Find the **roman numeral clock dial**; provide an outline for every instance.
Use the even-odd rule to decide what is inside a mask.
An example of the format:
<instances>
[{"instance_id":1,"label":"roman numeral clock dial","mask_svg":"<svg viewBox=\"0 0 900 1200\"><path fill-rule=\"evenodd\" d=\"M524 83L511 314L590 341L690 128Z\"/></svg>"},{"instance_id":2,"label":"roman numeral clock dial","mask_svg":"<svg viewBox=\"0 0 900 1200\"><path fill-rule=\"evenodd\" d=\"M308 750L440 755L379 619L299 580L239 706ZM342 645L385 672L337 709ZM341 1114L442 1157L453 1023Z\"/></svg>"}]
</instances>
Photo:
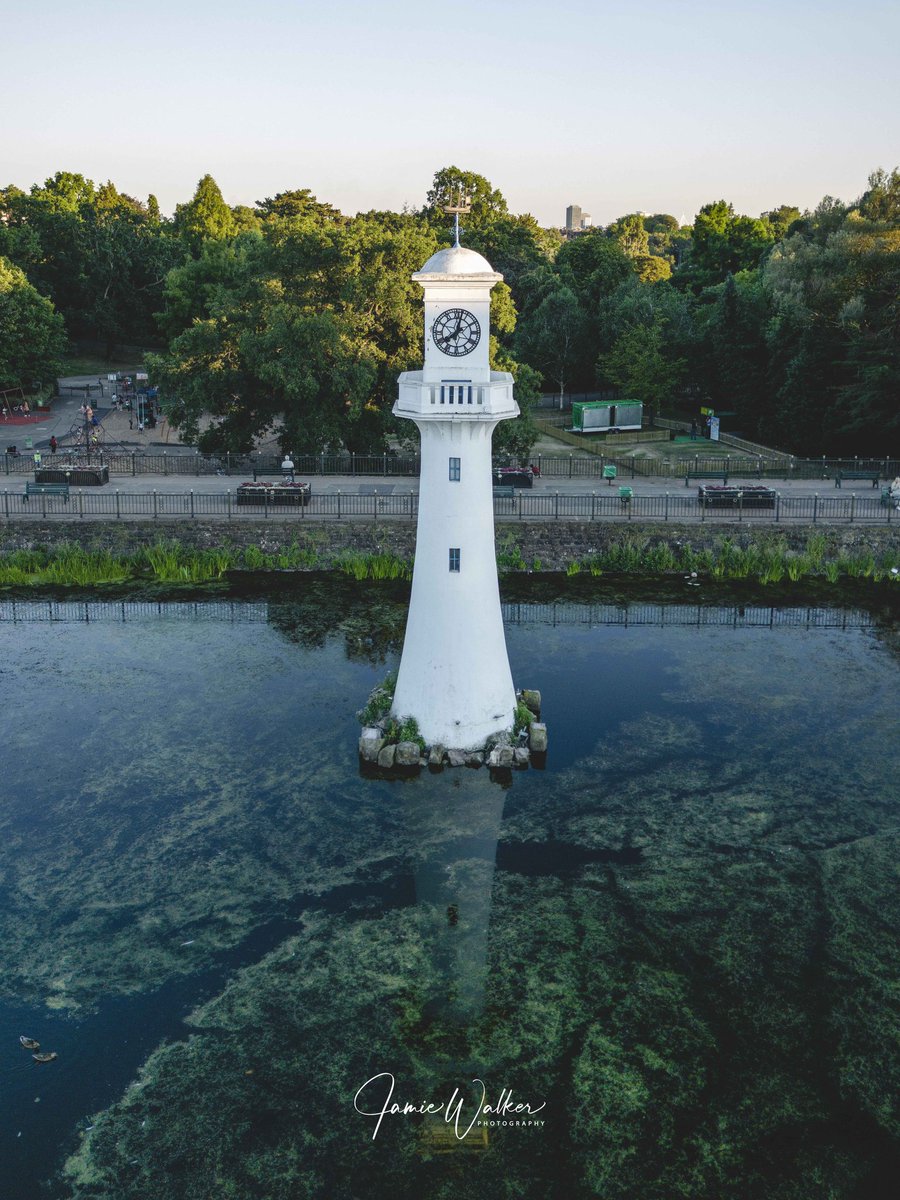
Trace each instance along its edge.
<instances>
[{"instance_id":1,"label":"roman numeral clock dial","mask_svg":"<svg viewBox=\"0 0 900 1200\"><path fill-rule=\"evenodd\" d=\"M441 352L449 356L462 357L472 352L478 345L481 335L480 325L473 313L461 308L451 308L440 314L435 320L432 326L432 335L434 343Z\"/></svg>"}]
</instances>

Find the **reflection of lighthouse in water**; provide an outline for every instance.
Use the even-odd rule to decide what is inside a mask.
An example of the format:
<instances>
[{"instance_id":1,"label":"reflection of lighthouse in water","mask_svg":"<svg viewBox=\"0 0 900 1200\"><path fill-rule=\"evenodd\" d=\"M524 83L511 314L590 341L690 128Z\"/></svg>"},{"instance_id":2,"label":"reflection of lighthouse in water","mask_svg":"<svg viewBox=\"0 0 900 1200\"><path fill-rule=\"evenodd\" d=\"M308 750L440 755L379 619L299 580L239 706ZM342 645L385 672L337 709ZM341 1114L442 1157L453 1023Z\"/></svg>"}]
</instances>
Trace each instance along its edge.
<instances>
[{"instance_id":1,"label":"reflection of lighthouse in water","mask_svg":"<svg viewBox=\"0 0 900 1200\"><path fill-rule=\"evenodd\" d=\"M489 736L511 727L516 702L502 624L494 540L491 439L497 423L518 415L510 373L491 371L489 363L490 291L502 278L480 254L457 245L437 253L412 278L423 286L425 311L425 353L423 371L402 373L394 414L415 421L421 437L421 471L415 564L407 626L392 711L398 717L414 716L427 743L462 749L482 747Z\"/></svg>"},{"instance_id":2,"label":"reflection of lighthouse in water","mask_svg":"<svg viewBox=\"0 0 900 1200\"><path fill-rule=\"evenodd\" d=\"M414 870L416 900L422 912L423 932L429 945L435 971L441 981L440 991L431 1001L441 1013L465 1021L476 1019L483 1010L488 970L488 938L496 857L506 792L481 772L465 771L443 779L451 791L446 804L435 804L435 795L430 789L404 801L406 829L415 843L418 864Z\"/></svg>"}]
</instances>

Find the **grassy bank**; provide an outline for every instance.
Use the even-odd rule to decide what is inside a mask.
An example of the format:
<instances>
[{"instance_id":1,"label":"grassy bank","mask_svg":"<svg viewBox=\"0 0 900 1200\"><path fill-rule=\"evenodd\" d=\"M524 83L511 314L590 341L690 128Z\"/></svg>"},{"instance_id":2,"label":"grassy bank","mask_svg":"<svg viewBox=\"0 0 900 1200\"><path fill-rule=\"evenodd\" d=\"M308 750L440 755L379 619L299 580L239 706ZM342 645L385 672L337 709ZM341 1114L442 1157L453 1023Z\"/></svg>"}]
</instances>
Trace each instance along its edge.
<instances>
[{"instance_id":1,"label":"grassy bank","mask_svg":"<svg viewBox=\"0 0 900 1200\"><path fill-rule=\"evenodd\" d=\"M867 579L877 583L897 581L900 576L900 551L892 550L878 554L868 551L851 554L832 550L825 535L811 535L802 551L791 550L785 539L763 533L755 540L741 547L728 537L722 537L711 547L696 548L686 541L666 541L628 533L601 551L570 559L565 572L568 576L635 575L647 577L666 577L683 574L722 580L750 580L763 584L819 579L835 584L842 579ZM500 573L525 572L541 573L546 569L539 557L528 563L511 537L499 548L497 557Z\"/></svg>"},{"instance_id":2,"label":"grassy bank","mask_svg":"<svg viewBox=\"0 0 900 1200\"><path fill-rule=\"evenodd\" d=\"M268 552L258 547L201 549L185 546L174 540L156 542L149 547L117 552L87 549L70 542L51 549L18 550L0 556L0 587L61 586L83 587L138 582L197 585L221 582L232 572L258 572L336 570L359 580L390 580L411 578L412 564L387 551L373 554L345 551L331 556L315 548L293 545L276 552Z\"/></svg>"},{"instance_id":3,"label":"grassy bank","mask_svg":"<svg viewBox=\"0 0 900 1200\"><path fill-rule=\"evenodd\" d=\"M89 549L70 542L50 549L15 550L0 556L0 587L59 586L84 587L148 582L194 586L224 582L237 573L337 571L357 580L410 580L413 561L390 551L334 551L325 546L293 544L272 552L259 546L194 548L173 540L161 540L149 546L117 550ZM565 566L566 576L634 576L663 579L685 575L698 579L751 581L765 585L812 580L834 583L849 579L885 585L900 580L900 549L844 551L831 546L825 534L810 535L802 549L790 548L785 539L762 532L743 546L724 536L710 546L696 547L686 540L662 540L627 532L597 552L570 559ZM558 565L547 565L537 556L527 560L512 534L499 535L497 561L501 575L559 573Z\"/></svg>"}]
</instances>

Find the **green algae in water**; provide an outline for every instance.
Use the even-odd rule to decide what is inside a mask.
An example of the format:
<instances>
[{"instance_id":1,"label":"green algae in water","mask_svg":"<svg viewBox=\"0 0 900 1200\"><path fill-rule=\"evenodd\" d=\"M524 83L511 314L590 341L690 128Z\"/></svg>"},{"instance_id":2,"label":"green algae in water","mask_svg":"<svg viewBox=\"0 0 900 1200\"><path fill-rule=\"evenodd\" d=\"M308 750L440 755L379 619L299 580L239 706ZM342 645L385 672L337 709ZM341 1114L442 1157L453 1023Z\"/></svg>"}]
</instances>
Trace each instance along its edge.
<instances>
[{"instance_id":1,"label":"green algae in water","mask_svg":"<svg viewBox=\"0 0 900 1200\"><path fill-rule=\"evenodd\" d=\"M869 630L511 627L508 638L516 677L540 684L554 739L548 771L518 775L507 793L471 770L392 784L357 776L354 711L385 671L353 651L342 625L316 639L281 608L278 625L155 620L111 630L65 625L48 645L45 627L2 628L5 671L16 673L21 719L11 724L11 796L3 811L2 879L15 906L1 930L7 991L75 1009L74 1022L109 994L150 1005L157 985L212 961L278 914L292 913L294 932L203 1001L144 1064L135 1086L101 1112L71 1154L62 1193L75 1197L230 1196L645 1197L700 1196L788 1198L886 1196L898 1156L898 994L896 663ZM547 1105L543 1130L493 1129L483 1153L435 1155L415 1120L394 1118L377 1137L351 1105L356 1088L378 1071L393 1071L404 1098L443 1097L475 1076ZM341 896L356 897L341 909L291 908L298 895ZM399 880L400 907L378 903L378 887Z\"/></svg>"}]
</instances>

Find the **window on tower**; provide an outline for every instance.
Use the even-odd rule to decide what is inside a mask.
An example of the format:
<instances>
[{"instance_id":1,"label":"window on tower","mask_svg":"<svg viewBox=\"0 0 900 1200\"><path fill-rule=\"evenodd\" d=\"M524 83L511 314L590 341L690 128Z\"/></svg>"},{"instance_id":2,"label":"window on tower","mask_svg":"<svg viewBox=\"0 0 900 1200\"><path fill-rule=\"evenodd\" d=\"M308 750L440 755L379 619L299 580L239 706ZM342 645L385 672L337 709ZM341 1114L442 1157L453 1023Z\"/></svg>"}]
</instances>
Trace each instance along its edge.
<instances>
[{"instance_id":1,"label":"window on tower","mask_svg":"<svg viewBox=\"0 0 900 1200\"><path fill-rule=\"evenodd\" d=\"M449 481L460 481L461 477L461 459L458 457L449 457Z\"/></svg>"},{"instance_id":2,"label":"window on tower","mask_svg":"<svg viewBox=\"0 0 900 1200\"><path fill-rule=\"evenodd\" d=\"M460 548L449 548L449 571L458 573L460 570Z\"/></svg>"}]
</instances>

